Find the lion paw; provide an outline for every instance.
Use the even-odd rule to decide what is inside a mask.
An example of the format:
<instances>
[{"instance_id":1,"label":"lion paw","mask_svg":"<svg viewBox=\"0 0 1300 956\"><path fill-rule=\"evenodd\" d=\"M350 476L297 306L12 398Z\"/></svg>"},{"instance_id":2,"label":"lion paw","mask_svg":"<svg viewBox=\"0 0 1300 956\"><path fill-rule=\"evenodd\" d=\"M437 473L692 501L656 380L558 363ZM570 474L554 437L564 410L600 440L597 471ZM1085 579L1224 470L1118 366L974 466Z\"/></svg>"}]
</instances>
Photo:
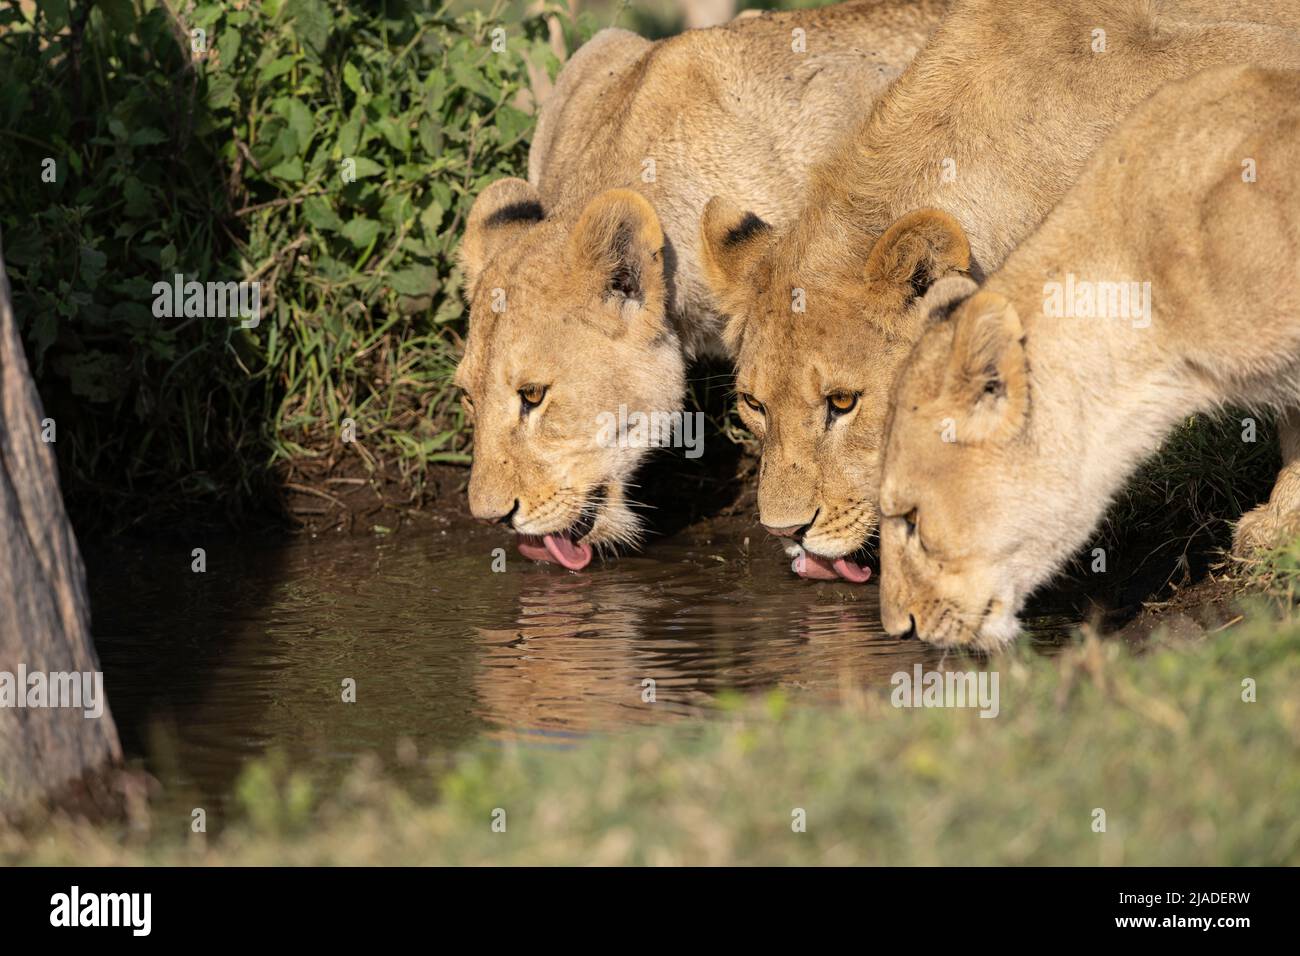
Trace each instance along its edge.
<instances>
[{"instance_id":1,"label":"lion paw","mask_svg":"<svg viewBox=\"0 0 1300 956\"><path fill-rule=\"evenodd\" d=\"M1265 503L1244 514L1238 522L1234 531L1232 552L1234 556L1244 559L1249 558L1261 552L1276 548L1300 536L1300 512L1292 510L1281 511L1271 503Z\"/></svg>"}]
</instances>

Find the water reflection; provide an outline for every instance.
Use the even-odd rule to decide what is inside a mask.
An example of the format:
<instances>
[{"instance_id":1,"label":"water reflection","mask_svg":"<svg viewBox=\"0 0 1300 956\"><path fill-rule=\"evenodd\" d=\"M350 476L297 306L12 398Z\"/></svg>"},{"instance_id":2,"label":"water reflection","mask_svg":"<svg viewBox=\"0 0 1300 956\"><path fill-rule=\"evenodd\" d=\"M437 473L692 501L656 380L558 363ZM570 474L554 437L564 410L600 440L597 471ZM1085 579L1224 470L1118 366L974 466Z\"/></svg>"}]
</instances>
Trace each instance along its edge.
<instances>
[{"instance_id":1,"label":"water reflection","mask_svg":"<svg viewBox=\"0 0 1300 956\"><path fill-rule=\"evenodd\" d=\"M166 785L191 791L218 806L247 758L274 748L321 773L341 772L362 752L387 758L413 743L423 774L481 735L558 747L577 736L709 712L722 690L751 692L780 686L816 699L832 699L845 688L886 684L897 670L941 666L942 653L918 642L892 640L879 627L876 587L801 580L788 573L776 542L740 521L717 521L654 544L648 556L625 557L582 575L526 561L509 550L503 573L493 572L493 550L510 543L493 529L466 528L374 538L297 539L286 543L208 542L208 572L194 575L185 549L120 548L90 553L94 624L108 691L129 751L145 756ZM356 703L342 702L343 680L356 681ZM646 701L646 681L653 681L654 701Z\"/></svg>"},{"instance_id":2,"label":"water reflection","mask_svg":"<svg viewBox=\"0 0 1300 956\"><path fill-rule=\"evenodd\" d=\"M698 532L655 547L652 558L625 558L595 574L571 575L547 566L529 566L518 574L513 617L506 625L474 628L485 655L475 680L481 717L501 734L546 730L597 731L707 712L722 690L750 691L781 686L830 698L847 683L884 683L895 670L919 660L935 663L941 655L919 644L892 640L880 632L875 588L801 581L786 574L778 552L765 550L749 559L740 532L708 535Z\"/></svg>"}]
</instances>

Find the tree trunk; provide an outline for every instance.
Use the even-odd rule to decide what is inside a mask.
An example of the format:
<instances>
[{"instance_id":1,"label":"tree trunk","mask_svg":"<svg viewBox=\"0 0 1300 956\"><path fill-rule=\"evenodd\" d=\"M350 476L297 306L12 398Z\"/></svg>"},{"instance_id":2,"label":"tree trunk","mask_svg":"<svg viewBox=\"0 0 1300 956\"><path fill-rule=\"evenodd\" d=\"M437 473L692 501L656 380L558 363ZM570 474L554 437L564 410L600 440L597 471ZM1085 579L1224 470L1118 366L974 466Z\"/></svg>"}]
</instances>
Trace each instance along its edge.
<instances>
[{"instance_id":1,"label":"tree trunk","mask_svg":"<svg viewBox=\"0 0 1300 956\"><path fill-rule=\"evenodd\" d=\"M44 417L16 326L3 255L0 251L0 817L15 814L41 798L71 786L87 773L122 759L117 730L102 694L102 676L98 677L100 716L86 716L94 702L82 697L79 706L53 706L75 700L72 683L49 679L58 674L91 674L89 680L76 680L77 689L94 689L99 668L89 629L90 616L81 557L60 494L53 446L43 439ZM40 682L47 683L43 696L34 691Z\"/></svg>"}]
</instances>

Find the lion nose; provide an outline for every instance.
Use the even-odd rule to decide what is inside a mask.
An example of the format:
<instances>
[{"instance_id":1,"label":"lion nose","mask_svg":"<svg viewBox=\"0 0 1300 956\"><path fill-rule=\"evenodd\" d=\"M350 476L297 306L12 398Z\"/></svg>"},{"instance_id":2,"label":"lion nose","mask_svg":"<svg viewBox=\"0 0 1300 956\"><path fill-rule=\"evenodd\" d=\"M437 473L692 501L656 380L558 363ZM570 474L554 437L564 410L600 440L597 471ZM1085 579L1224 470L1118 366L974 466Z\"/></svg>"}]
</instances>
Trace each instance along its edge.
<instances>
[{"instance_id":1,"label":"lion nose","mask_svg":"<svg viewBox=\"0 0 1300 956\"><path fill-rule=\"evenodd\" d=\"M474 512L475 519L484 524L499 524L510 525L520 505L519 499L514 499L513 503L508 511L501 513L495 513L478 511Z\"/></svg>"},{"instance_id":2,"label":"lion nose","mask_svg":"<svg viewBox=\"0 0 1300 956\"><path fill-rule=\"evenodd\" d=\"M783 527L763 526L769 533L779 537L801 538L808 528L808 524L801 525L792 525Z\"/></svg>"},{"instance_id":3,"label":"lion nose","mask_svg":"<svg viewBox=\"0 0 1300 956\"><path fill-rule=\"evenodd\" d=\"M917 637L916 620L914 615L909 613L907 616L908 627L904 630L900 628L891 629L886 625L886 630L891 636L901 640L915 639Z\"/></svg>"},{"instance_id":4,"label":"lion nose","mask_svg":"<svg viewBox=\"0 0 1300 956\"><path fill-rule=\"evenodd\" d=\"M813 518L807 522L802 524L783 526L775 526L764 524L762 525L769 533L779 537L791 538L797 543L801 542L807 532L816 520L817 515L815 513Z\"/></svg>"}]
</instances>

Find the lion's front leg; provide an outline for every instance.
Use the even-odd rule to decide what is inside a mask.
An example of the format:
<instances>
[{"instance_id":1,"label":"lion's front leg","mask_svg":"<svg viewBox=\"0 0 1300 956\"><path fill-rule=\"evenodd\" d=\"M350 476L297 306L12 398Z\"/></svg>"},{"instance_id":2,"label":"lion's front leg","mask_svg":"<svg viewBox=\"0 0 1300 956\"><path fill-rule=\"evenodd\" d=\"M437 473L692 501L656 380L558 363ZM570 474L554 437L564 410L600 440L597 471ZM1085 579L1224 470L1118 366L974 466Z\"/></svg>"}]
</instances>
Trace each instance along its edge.
<instances>
[{"instance_id":1,"label":"lion's front leg","mask_svg":"<svg viewBox=\"0 0 1300 956\"><path fill-rule=\"evenodd\" d=\"M1300 537L1300 409L1293 408L1286 411L1279 420L1279 436L1282 453L1282 466L1268 501L1242 516L1234 530L1233 554L1244 559L1259 551L1274 548Z\"/></svg>"}]
</instances>

